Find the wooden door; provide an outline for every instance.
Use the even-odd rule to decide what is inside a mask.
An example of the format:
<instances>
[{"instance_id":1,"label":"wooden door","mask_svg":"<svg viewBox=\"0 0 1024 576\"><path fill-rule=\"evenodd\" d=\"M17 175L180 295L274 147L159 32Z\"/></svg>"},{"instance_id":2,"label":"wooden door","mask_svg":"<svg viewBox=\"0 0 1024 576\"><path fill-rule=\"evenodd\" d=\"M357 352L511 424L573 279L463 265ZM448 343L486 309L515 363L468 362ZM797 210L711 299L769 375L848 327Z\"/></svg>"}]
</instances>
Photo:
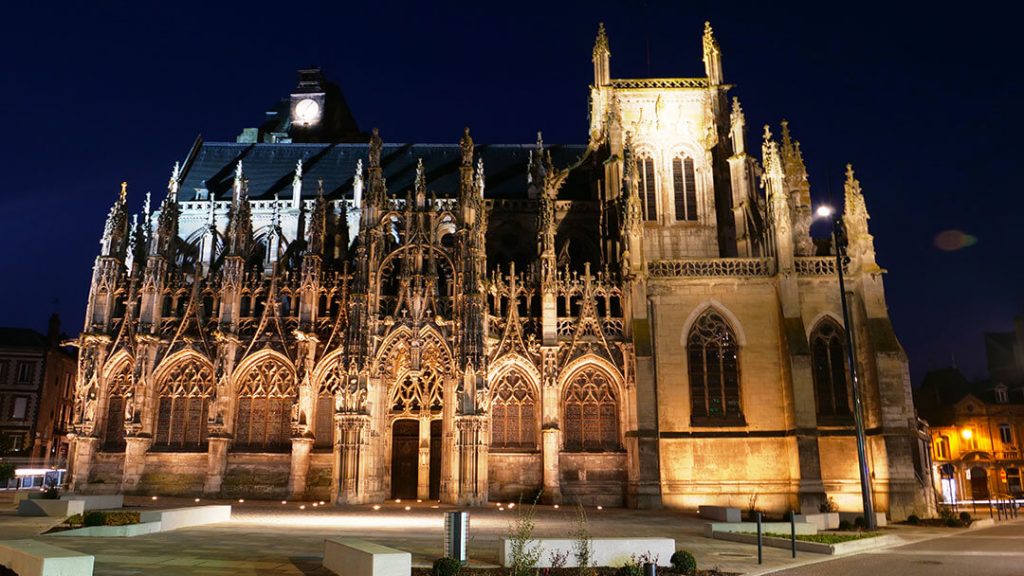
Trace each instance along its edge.
<instances>
[{"instance_id":1,"label":"wooden door","mask_svg":"<svg viewBox=\"0 0 1024 576\"><path fill-rule=\"evenodd\" d=\"M431 421L430 450L429 493L429 499L434 500L440 500L441 457L442 453L441 447L442 437L442 421L436 419Z\"/></svg>"},{"instance_id":2,"label":"wooden door","mask_svg":"<svg viewBox=\"0 0 1024 576\"><path fill-rule=\"evenodd\" d=\"M419 421L410 419L403 419L394 421L392 433L391 488L391 498L415 499L417 495L419 439Z\"/></svg>"}]
</instances>

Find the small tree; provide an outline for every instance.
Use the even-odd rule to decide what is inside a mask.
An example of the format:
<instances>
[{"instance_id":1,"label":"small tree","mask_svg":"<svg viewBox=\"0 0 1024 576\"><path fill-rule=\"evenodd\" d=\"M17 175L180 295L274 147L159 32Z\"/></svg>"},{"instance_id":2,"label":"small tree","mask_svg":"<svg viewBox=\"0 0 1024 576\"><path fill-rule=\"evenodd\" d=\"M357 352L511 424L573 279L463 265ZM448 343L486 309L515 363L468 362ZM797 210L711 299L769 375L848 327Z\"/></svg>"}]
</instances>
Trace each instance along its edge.
<instances>
[{"instance_id":1,"label":"small tree","mask_svg":"<svg viewBox=\"0 0 1024 576\"><path fill-rule=\"evenodd\" d=\"M0 461L0 487L6 488L9 481L15 477L15 467L13 463Z\"/></svg>"},{"instance_id":2,"label":"small tree","mask_svg":"<svg viewBox=\"0 0 1024 576\"><path fill-rule=\"evenodd\" d=\"M533 503L529 507L520 505L516 510L515 522L509 526L508 539L510 543L510 576L530 576L541 554L540 544L532 538L535 525L535 505L541 494L538 493Z\"/></svg>"},{"instance_id":3,"label":"small tree","mask_svg":"<svg viewBox=\"0 0 1024 576\"><path fill-rule=\"evenodd\" d=\"M593 557L593 546L592 539L589 532L586 514L582 504L577 504L577 509L576 528L571 535L573 539L573 552L577 565L577 572L579 576L590 576L592 571Z\"/></svg>"}]
</instances>

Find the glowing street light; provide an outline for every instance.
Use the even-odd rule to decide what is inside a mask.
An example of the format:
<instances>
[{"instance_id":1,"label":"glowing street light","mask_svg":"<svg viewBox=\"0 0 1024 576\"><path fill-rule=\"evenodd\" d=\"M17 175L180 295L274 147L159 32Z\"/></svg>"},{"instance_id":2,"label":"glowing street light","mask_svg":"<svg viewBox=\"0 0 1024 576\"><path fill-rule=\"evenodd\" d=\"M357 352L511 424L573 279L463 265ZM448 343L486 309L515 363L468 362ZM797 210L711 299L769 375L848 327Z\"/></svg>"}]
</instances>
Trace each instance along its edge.
<instances>
[{"instance_id":1,"label":"glowing street light","mask_svg":"<svg viewBox=\"0 0 1024 576\"><path fill-rule=\"evenodd\" d=\"M827 205L822 205L817 208L816 212L816 216L822 218L827 218L832 216L834 212L833 208Z\"/></svg>"},{"instance_id":2,"label":"glowing street light","mask_svg":"<svg viewBox=\"0 0 1024 576\"><path fill-rule=\"evenodd\" d=\"M961 435L964 440L969 440L971 439L973 435L973 431L969 428L965 428L961 430Z\"/></svg>"}]
</instances>

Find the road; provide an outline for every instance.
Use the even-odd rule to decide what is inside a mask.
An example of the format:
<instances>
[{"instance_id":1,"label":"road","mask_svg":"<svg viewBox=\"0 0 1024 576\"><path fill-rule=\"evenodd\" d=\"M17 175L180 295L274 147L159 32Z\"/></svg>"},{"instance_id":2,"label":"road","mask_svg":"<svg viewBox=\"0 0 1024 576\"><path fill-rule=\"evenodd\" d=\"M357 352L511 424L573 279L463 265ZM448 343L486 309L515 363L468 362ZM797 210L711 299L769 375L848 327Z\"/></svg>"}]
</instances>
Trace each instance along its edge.
<instances>
[{"instance_id":1,"label":"road","mask_svg":"<svg viewBox=\"0 0 1024 576\"><path fill-rule=\"evenodd\" d=\"M886 576L890 575L911 576L1024 576L1024 522L1017 521L989 528L958 532L951 536L943 537L873 552L864 553L828 561L775 572L772 576Z\"/></svg>"}]
</instances>

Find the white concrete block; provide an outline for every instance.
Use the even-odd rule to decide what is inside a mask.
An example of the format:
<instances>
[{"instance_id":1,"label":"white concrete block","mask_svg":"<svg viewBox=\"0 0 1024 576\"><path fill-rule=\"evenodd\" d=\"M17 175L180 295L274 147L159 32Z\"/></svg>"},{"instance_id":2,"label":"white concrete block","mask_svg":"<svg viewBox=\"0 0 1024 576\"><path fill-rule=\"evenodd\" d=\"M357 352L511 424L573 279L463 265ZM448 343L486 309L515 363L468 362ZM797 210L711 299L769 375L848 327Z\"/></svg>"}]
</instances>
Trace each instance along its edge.
<instances>
[{"instance_id":1,"label":"white concrete block","mask_svg":"<svg viewBox=\"0 0 1024 576\"><path fill-rule=\"evenodd\" d=\"M84 502L77 500L26 499L19 502L17 514L20 516L34 516L67 517L84 512Z\"/></svg>"},{"instance_id":2,"label":"white concrete block","mask_svg":"<svg viewBox=\"0 0 1024 576\"><path fill-rule=\"evenodd\" d=\"M89 576L93 575L94 560L93 556L32 540L0 541L0 564L12 570L20 576Z\"/></svg>"},{"instance_id":3,"label":"white concrete block","mask_svg":"<svg viewBox=\"0 0 1024 576\"><path fill-rule=\"evenodd\" d=\"M144 523L116 526L100 526L86 527L56 532L45 535L48 537L75 536L82 537L132 537L160 532L162 529L160 521Z\"/></svg>"},{"instance_id":4,"label":"white concrete block","mask_svg":"<svg viewBox=\"0 0 1024 576\"><path fill-rule=\"evenodd\" d=\"M859 512L838 512L840 520L844 520L854 524L857 517L863 516L863 514ZM878 527L883 527L887 525L887 518L885 512L876 512L876 522Z\"/></svg>"},{"instance_id":5,"label":"white concrete block","mask_svg":"<svg viewBox=\"0 0 1024 576\"><path fill-rule=\"evenodd\" d=\"M322 565L333 573L348 576L408 576L411 572L411 553L360 540L349 538L325 539L324 546L324 556Z\"/></svg>"},{"instance_id":6,"label":"white concrete block","mask_svg":"<svg viewBox=\"0 0 1024 576\"><path fill-rule=\"evenodd\" d=\"M796 522L808 522L816 525L819 530L833 530L838 528L840 520L839 513L825 513L799 514L795 516Z\"/></svg>"},{"instance_id":7,"label":"white concrete block","mask_svg":"<svg viewBox=\"0 0 1024 576\"><path fill-rule=\"evenodd\" d=\"M102 495L98 494L65 494L59 499L64 500L80 500L84 502L84 511L103 509L115 509L123 507L124 496L121 494Z\"/></svg>"},{"instance_id":8,"label":"white concrete block","mask_svg":"<svg viewBox=\"0 0 1024 576\"><path fill-rule=\"evenodd\" d=\"M724 522L742 522L741 512L739 508L719 506L706 506L702 505L698 507L698 515L707 520L712 520Z\"/></svg>"},{"instance_id":9,"label":"white concrete block","mask_svg":"<svg viewBox=\"0 0 1024 576\"><path fill-rule=\"evenodd\" d=\"M641 537L627 538L592 538L593 563L597 566L621 566L630 561L634 555L638 557L647 554L660 566L669 566L671 557L675 550L675 540L671 538ZM534 541L541 551L540 557L535 567L540 568L550 567L550 557L552 552L567 555L566 567L575 567L574 545L576 541L572 539L539 538ZM499 564L506 567L510 566L511 541L502 537L499 542ZM534 543L527 545L532 549Z\"/></svg>"},{"instance_id":10,"label":"white concrete block","mask_svg":"<svg viewBox=\"0 0 1024 576\"><path fill-rule=\"evenodd\" d=\"M162 526L161 531L166 531L186 527L231 521L231 505L207 505L174 509L144 511L140 513L140 523L160 522Z\"/></svg>"},{"instance_id":11,"label":"white concrete block","mask_svg":"<svg viewBox=\"0 0 1024 576\"><path fill-rule=\"evenodd\" d=\"M756 522L743 522L733 523L717 522L717 523L705 523L705 536L711 538L715 532L749 533L756 534L757 530L757 526ZM762 534L771 533L789 535L791 530L790 522L762 522ZM795 528L796 534L807 535L818 534L818 529L815 524L807 522L795 522Z\"/></svg>"}]
</instances>

